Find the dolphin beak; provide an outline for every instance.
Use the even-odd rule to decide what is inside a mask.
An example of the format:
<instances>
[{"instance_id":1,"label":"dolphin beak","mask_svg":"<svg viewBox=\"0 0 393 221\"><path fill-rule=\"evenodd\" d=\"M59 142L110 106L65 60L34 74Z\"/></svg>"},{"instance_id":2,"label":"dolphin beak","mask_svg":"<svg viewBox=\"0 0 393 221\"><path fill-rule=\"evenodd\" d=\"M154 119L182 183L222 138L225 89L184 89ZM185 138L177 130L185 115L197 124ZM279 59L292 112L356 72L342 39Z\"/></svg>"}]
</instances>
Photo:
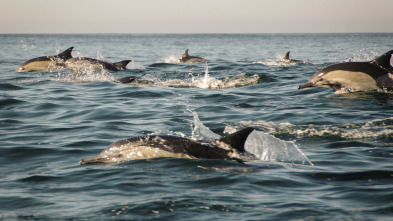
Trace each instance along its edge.
<instances>
[{"instance_id":1,"label":"dolphin beak","mask_svg":"<svg viewBox=\"0 0 393 221\"><path fill-rule=\"evenodd\" d=\"M307 83L300 85L299 85L298 89L302 89L310 87L313 87L314 86L314 82L307 82Z\"/></svg>"},{"instance_id":2,"label":"dolphin beak","mask_svg":"<svg viewBox=\"0 0 393 221\"><path fill-rule=\"evenodd\" d=\"M79 163L80 165L91 164L103 164L108 163L106 159L99 156L93 156L95 157L90 157L82 159Z\"/></svg>"}]
</instances>

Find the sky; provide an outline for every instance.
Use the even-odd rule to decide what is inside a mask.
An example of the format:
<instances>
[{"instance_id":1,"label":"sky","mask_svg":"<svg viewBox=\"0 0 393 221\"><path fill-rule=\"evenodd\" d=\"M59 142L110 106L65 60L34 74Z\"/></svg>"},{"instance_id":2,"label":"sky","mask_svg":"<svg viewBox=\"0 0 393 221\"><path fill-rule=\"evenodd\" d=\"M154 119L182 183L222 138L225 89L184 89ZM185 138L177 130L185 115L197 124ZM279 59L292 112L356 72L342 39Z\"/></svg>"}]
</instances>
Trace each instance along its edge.
<instances>
[{"instance_id":1,"label":"sky","mask_svg":"<svg viewBox=\"0 0 393 221\"><path fill-rule=\"evenodd\" d=\"M0 33L337 33L360 32L393 32L393 0L0 0Z\"/></svg>"}]
</instances>

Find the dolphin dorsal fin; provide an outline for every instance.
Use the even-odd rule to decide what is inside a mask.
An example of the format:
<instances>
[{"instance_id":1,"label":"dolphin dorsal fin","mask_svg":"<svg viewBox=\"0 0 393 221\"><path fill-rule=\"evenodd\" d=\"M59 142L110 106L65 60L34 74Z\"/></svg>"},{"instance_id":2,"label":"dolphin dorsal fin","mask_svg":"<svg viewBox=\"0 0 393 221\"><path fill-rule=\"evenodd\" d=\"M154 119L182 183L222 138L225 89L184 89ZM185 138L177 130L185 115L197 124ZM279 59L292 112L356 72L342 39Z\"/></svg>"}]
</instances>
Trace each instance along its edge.
<instances>
[{"instance_id":1,"label":"dolphin dorsal fin","mask_svg":"<svg viewBox=\"0 0 393 221\"><path fill-rule=\"evenodd\" d=\"M71 47L62 52L57 55L59 57L64 60L68 60L68 59L72 58L72 54L71 53L74 47Z\"/></svg>"},{"instance_id":2,"label":"dolphin dorsal fin","mask_svg":"<svg viewBox=\"0 0 393 221\"><path fill-rule=\"evenodd\" d=\"M124 70L127 65L127 64L131 62L131 60L125 60L118 62L112 64L116 67L116 68L120 70Z\"/></svg>"},{"instance_id":3,"label":"dolphin dorsal fin","mask_svg":"<svg viewBox=\"0 0 393 221\"><path fill-rule=\"evenodd\" d=\"M391 67L390 62L393 51L393 50L389 51L385 53L377 58L371 61L370 63L376 64L384 68L392 68L392 65Z\"/></svg>"},{"instance_id":4,"label":"dolphin dorsal fin","mask_svg":"<svg viewBox=\"0 0 393 221\"><path fill-rule=\"evenodd\" d=\"M182 58L188 57L189 56L188 53L189 49L186 49L183 55L182 54Z\"/></svg>"},{"instance_id":5,"label":"dolphin dorsal fin","mask_svg":"<svg viewBox=\"0 0 393 221\"><path fill-rule=\"evenodd\" d=\"M284 57L283 59L288 59L289 61L289 57L290 51L288 51Z\"/></svg>"},{"instance_id":6,"label":"dolphin dorsal fin","mask_svg":"<svg viewBox=\"0 0 393 221\"><path fill-rule=\"evenodd\" d=\"M218 140L225 143L229 145L234 148L240 152L244 152L245 151L244 146L246 140L249 135L254 129L255 128L248 127L237 132L224 137Z\"/></svg>"}]
</instances>

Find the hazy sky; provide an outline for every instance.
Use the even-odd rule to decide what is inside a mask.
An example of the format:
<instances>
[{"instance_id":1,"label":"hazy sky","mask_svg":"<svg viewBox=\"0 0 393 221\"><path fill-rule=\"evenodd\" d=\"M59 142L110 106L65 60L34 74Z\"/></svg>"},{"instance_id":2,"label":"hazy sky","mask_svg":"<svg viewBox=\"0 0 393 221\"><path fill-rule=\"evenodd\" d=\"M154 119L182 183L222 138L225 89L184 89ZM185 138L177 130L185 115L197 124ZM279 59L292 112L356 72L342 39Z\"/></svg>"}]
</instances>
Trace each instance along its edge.
<instances>
[{"instance_id":1,"label":"hazy sky","mask_svg":"<svg viewBox=\"0 0 393 221\"><path fill-rule=\"evenodd\" d=\"M0 33L287 33L354 32L393 32L393 0L0 0Z\"/></svg>"}]
</instances>

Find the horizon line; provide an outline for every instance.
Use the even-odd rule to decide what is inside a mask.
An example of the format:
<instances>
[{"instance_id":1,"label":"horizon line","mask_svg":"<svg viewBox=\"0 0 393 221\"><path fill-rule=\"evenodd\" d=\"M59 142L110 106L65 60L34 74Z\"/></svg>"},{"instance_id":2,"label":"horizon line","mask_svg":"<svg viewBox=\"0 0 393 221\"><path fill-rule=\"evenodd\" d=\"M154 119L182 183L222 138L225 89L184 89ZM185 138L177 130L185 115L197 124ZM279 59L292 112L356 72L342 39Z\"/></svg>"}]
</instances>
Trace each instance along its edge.
<instances>
[{"instance_id":1,"label":"horizon line","mask_svg":"<svg viewBox=\"0 0 393 221\"><path fill-rule=\"evenodd\" d=\"M212 34L216 35L223 34L240 34L238 35L245 34L389 34L393 33L393 32L386 31L388 32L379 31L377 32L221 32L166 32L134 32L136 33L128 32L67 32L69 33L61 32L52 32L54 33L46 32L29 32L31 33L25 32L7 32L1 33L0 31L0 34L9 35L19 35L17 34L26 35L30 34L35 35L48 35L52 34L56 35L60 35L65 34L63 35L71 34L69 35L75 34L73 35L84 34L122 34L124 35L129 34L133 34L137 35L139 34L143 35L150 34L156 34L158 35L163 34L186 35L197 34L201 35L208 34Z\"/></svg>"}]
</instances>

